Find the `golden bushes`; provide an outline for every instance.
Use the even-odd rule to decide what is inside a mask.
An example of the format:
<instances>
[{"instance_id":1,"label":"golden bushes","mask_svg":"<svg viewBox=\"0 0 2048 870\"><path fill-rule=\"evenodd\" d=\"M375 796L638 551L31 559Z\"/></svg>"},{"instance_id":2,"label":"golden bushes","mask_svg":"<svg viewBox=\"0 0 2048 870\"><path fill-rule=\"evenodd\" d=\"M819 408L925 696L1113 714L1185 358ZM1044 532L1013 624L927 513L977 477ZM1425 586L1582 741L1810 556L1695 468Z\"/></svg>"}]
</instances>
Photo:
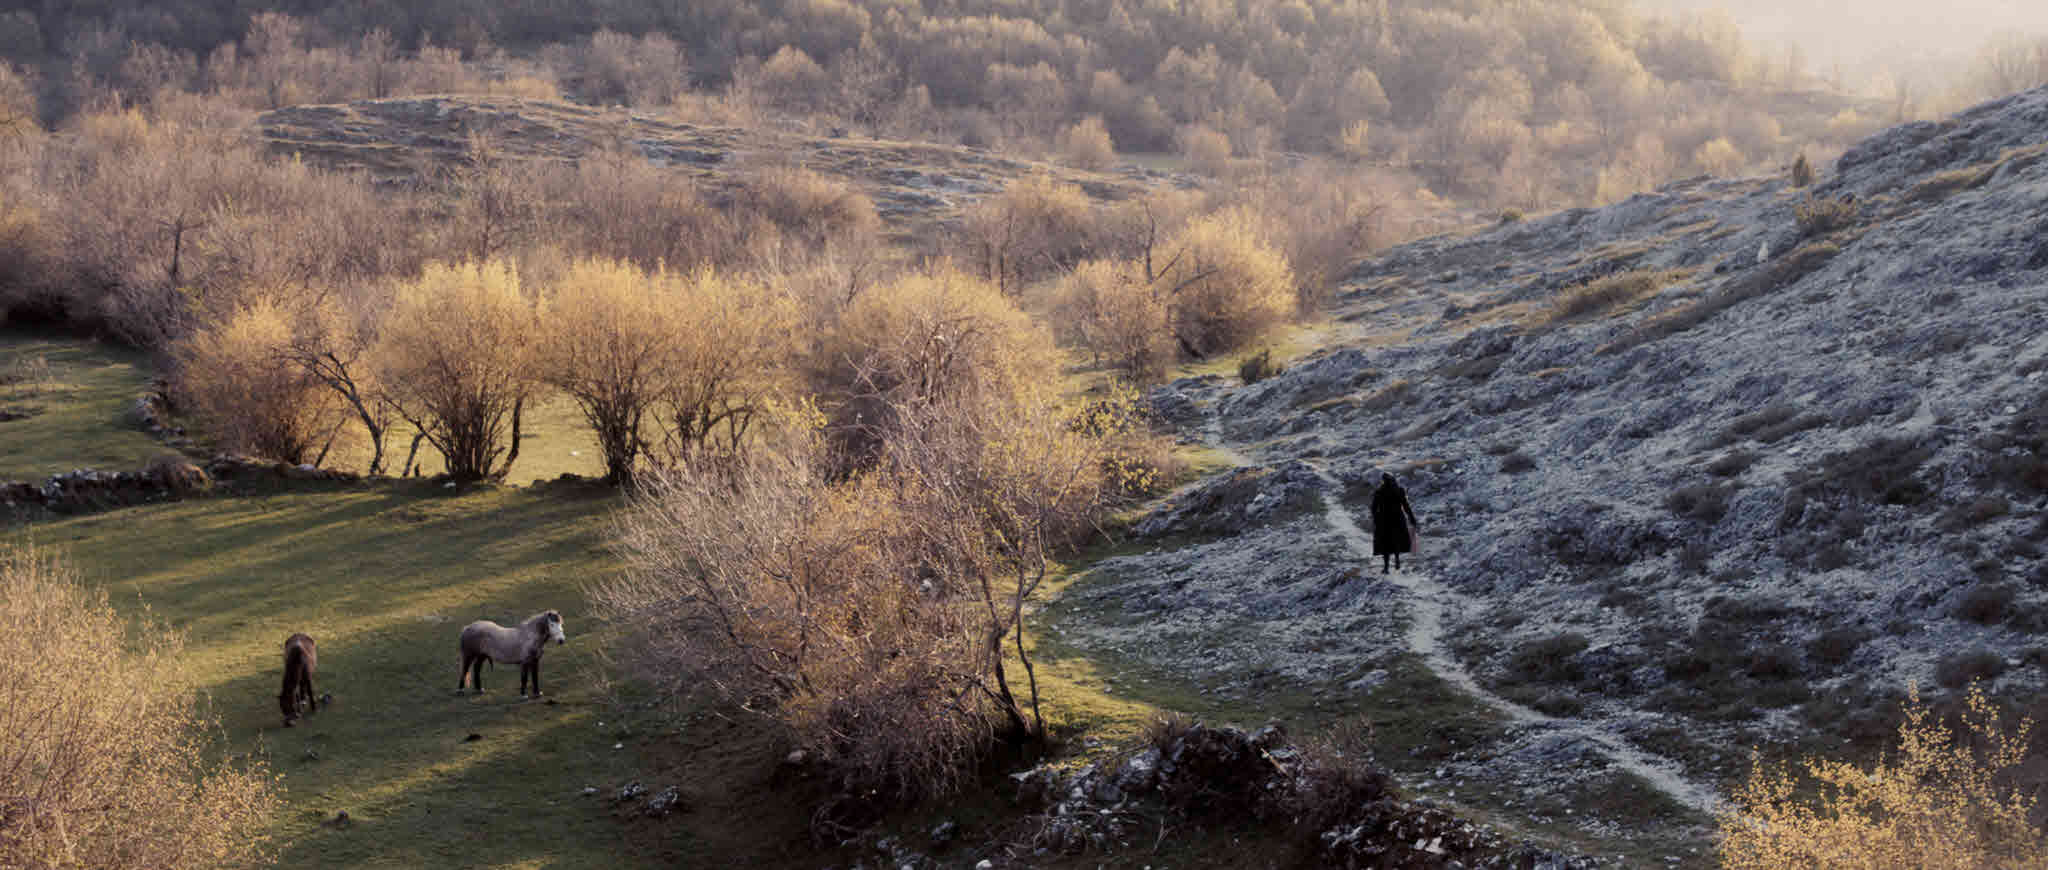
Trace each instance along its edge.
<instances>
[{"instance_id":1,"label":"golden bushes","mask_svg":"<svg viewBox=\"0 0 2048 870\"><path fill-rule=\"evenodd\" d=\"M1058 371L1058 359L1049 333L988 282L945 266L929 272L908 273L864 290L842 311L814 353L814 384L825 398L858 406L879 403L901 406L990 395L1017 396L1055 391L1059 385L1047 374ZM888 425L887 421L856 412L842 424L863 429Z\"/></svg>"},{"instance_id":2,"label":"golden bushes","mask_svg":"<svg viewBox=\"0 0 2048 870\"><path fill-rule=\"evenodd\" d=\"M1823 759L1806 760L1797 778L1790 770L1757 765L1720 816L1722 866L1735 870L1863 870L1867 868L1928 868L1934 870L2048 866L2048 853L2039 830L2028 820L2035 801L2015 788L2010 777L2027 759L2031 723L2024 721L2010 731L2001 727L1994 704L1973 688L1966 701L1965 731L1952 731L1914 696L1899 731L1898 753L1867 768Z\"/></svg>"},{"instance_id":3,"label":"golden bushes","mask_svg":"<svg viewBox=\"0 0 2048 870\"><path fill-rule=\"evenodd\" d=\"M1224 133L1203 125L1194 125L1182 130L1178 136L1180 153L1192 170L1207 175L1219 177L1228 175L1231 167L1231 142Z\"/></svg>"},{"instance_id":4,"label":"golden bushes","mask_svg":"<svg viewBox=\"0 0 2048 870\"><path fill-rule=\"evenodd\" d=\"M268 300L257 300L215 325L192 334L178 344L174 354L178 362L176 388L182 402L198 413L226 447L296 464L309 461L324 439L332 438L340 423L341 410L334 396L289 359L287 352L293 338L292 327L281 308Z\"/></svg>"},{"instance_id":5,"label":"golden bushes","mask_svg":"<svg viewBox=\"0 0 2048 870\"><path fill-rule=\"evenodd\" d=\"M1290 318L1297 311L1294 273L1282 252L1271 243L1271 233L1255 213L1239 206L1197 217L1164 247L1173 259L1161 268L1160 279L1172 301L1177 339L1193 354L1205 356L1241 348Z\"/></svg>"},{"instance_id":6,"label":"golden bushes","mask_svg":"<svg viewBox=\"0 0 2048 870\"><path fill-rule=\"evenodd\" d=\"M1098 260L1083 263L1059 283L1054 302L1055 320L1075 342L1087 348L1134 382L1144 383L1162 378L1179 353L1173 337L1171 308L1166 293L1155 283L1147 280L1135 264Z\"/></svg>"},{"instance_id":7,"label":"golden bushes","mask_svg":"<svg viewBox=\"0 0 2048 870\"><path fill-rule=\"evenodd\" d=\"M1116 152L1109 132L1101 116L1090 116L1078 121L1061 131L1055 143L1055 149L1068 164L1080 168L1094 170L1108 169L1115 162Z\"/></svg>"},{"instance_id":8,"label":"golden bushes","mask_svg":"<svg viewBox=\"0 0 2048 870\"><path fill-rule=\"evenodd\" d=\"M762 217L804 249L813 251L835 244L859 246L873 239L880 229L880 219L870 198L845 182L804 168L784 166L760 170L747 179L742 209Z\"/></svg>"},{"instance_id":9,"label":"golden bushes","mask_svg":"<svg viewBox=\"0 0 2048 870\"><path fill-rule=\"evenodd\" d=\"M1024 285L1068 269L1095 251L1104 240L1104 217L1079 188L1042 174L1014 180L999 194L974 205L963 217L962 235L968 258L982 275L1008 294L1015 295Z\"/></svg>"},{"instance_id":10,"label":"golden bushes","mask_svg":"<svg viewBox=\"0 0 2048 870\"><path fill-rule=\"evenodd\" d=\"M789 391L796 308L792 300L763 282L721 274L707 267L687 273L648 272L620 262L591 260L575 263L553 285L541 308L536 367L537 377L571 397L580 406L604 453L609 480L622 481L633 476L638 458L646 454L668 466L684 465L708 450L727 456L740 450L757 422L770 414Z\"/></svg>"},{"instance_id":11,"label":"golden bushes","mask_svg":"<svg viewBox=\"0 0 2048 870\"><path fill-rule=\"evenodd\" d=\"M259 763L216 763L209 739L210 722L198 711L192 690L180 670L178 636L163 625L132 627L111 609L103 592L87 592L69 569L33 550L0 553L0 616L10 628L0 634L0 806L7 820L0 832L0 865L27 868L60 867L126 868L258 866L268 862L267 826L279 803L276 784Z\"/></svg>"},{"instance_id":12,"label":"golden bushes","mask_svg":"<svg viewBox=\"0 0 2048 870\"><path fill-rule=\"evenodd\" d=\"M385 385L387 399L444 457L449 473L459 478L481 479L502 475L517 458L520 417L524 402L535 386L534 346L539 328L533 304L523 294L519 279L510 266L497 261L454 265L430 264L419 279L401 284L383 326L375 356L378 381Z\"/></svg>"}]
</instances>

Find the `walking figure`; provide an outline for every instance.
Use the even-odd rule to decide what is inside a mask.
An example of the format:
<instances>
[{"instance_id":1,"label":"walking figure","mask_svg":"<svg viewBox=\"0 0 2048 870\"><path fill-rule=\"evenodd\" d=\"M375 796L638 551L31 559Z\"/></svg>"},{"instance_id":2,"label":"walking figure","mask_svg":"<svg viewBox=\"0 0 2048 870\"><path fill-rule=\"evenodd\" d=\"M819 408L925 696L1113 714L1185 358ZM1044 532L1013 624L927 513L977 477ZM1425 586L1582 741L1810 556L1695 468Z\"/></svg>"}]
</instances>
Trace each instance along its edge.
<instances>
[{"instance_id":1,"label":"walking figure","mask_svg":"<svg viewBox=\"0 0 2048 870\"><path fill-rule=\"evenodd\" d=\"M1370 507L1374 531L1374 553L1383 557L1383 574L1400 565L1400 554L1412 551L1414 543L1414 533L1417 523L1404 491L1391 474L1383 474L1380 486L1375 490Z\"/></svg>"}]
</instances>

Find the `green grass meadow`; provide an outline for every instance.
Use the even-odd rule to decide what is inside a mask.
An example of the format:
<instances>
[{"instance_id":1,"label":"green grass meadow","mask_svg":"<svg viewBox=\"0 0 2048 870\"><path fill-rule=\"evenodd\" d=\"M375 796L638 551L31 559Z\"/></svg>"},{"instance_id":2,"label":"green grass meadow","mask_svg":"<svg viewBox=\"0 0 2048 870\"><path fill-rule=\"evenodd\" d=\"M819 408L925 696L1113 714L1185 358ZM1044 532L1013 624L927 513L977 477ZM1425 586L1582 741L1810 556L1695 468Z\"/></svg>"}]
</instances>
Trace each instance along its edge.
<instances>
[{"instance_id":1,"label":"green grass meadow","mask_svg":"<svg viewBox=\"0 0 2048 870\"><path fill-rule=\"evenodd\" d=\"M281 864L304 867L480 867L585 868L717 865L736 859L772 864L801 845L803 815L765 787L770 749L748 730L713 718L688 729L646 717L622 723L606 690L602 626L586 615L583 589L615 569L604 530L616 497L587 488L487 489L451 496L428 484L384 484L336 491L180 502L41 523L8 534L60 553L125 610L146 611L185 633L191 672L220 720L224 752L262 756L280 778L287 801L274 829ZM520 699L516 666L486 670L485 694L456 696L458 630L478 617L511 623L547 607L563 611L570 642L550 648L542 664L549 700ZM334 704L286 730L277 707L283 639L296 630L311 634L319 645L318 691L334 694ZM679 784L695 808L660 820L617 809L606 797L636 778L652 789ZM347 828L328 825L340 810L352 817Z\"/></svg>"},{"instance_id":2,"label":"green grass meadow","mask_svg":"<svg viewBox=\"0 0 2048 870\"><path fill-rule=\"evenodd\" d=\"M145 432L125 421L134 400L148 389L151 376L145 354L110 345L0 330L0 412L25 415L18 419L0 420L0 480L35 480L71 469L133 470L166 449Z\"/></svg>"}]
</instances>

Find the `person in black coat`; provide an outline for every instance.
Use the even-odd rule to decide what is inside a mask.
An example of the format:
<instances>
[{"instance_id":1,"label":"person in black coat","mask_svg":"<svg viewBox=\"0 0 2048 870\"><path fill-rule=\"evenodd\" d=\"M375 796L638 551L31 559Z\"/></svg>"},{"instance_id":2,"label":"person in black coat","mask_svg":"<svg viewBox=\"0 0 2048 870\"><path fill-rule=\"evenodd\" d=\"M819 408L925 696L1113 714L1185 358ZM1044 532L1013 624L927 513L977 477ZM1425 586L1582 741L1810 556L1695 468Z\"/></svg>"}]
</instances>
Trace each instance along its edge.
<instances>
[{"instance_id":1,"label":"person in black coat","mask_svg":"<svg viewBox=\"0 0 2048 870\"><path fill-rule=\"evenodd\" d=\"M1381 484L1374 492L1370 510L1373 523L1374 553L1383 558L1383 573L1387 573L1391 567L1399 567L1399 555L1413 549L1411 530L1417 523L1405 493L1391 474L1383 474Z\"/></svg>"}]
</instances>

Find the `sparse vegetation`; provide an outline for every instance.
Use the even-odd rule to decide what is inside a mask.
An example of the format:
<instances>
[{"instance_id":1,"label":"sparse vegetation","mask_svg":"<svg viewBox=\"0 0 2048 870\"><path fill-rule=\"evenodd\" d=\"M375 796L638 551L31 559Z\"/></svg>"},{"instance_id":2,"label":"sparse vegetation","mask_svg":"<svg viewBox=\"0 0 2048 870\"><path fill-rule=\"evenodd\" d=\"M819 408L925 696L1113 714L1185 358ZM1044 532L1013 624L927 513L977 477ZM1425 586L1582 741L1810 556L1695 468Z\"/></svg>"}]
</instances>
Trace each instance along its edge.
<instances>
[{"instance_id":1,"label":"sparse vegetation","mask_svg":"<svg viewBox=\"0 0 2048 870\"><path fill-rule=\"evenodd\" d=\"M1238 371L1241 382L1250 385L1283 372L1285 367L1271 359L1271 349L1263 349L1256 354L1247 357L1240 363Z\"/></svg>"},{"instance_id":2,"label":"sparse vegetation","mask_svg":"<svg viewBox=\"0 0 2048 870\"><path fill-rule=\"evenodd\" d=\"M2001 584L1978 584L1967 590L1955 609L1955 616L1961 619L1986 625L1997 624L2006 618L2017 594L2012 587Z\"/></svg>"},{"instance_id":3,"label":"sparse vegetation","mask_svg":"<svg viewBox=\"0 0 2048 870\"><path fill-rule=\"evenodd\" d=\"M1728 504L1735 491L1735 487L1727 483L1689 484L1674 490L1667 496L1666 505L1672 512L1684 518L1710 526L1718 523L1727 511Z\"/></svg>"},{"instance_id":4,"label":"sparse vegetation","mask_svg":"<svg viewBox=\"0 0 2048 870\"><path fill-rule=\"evenodd\" d=\"M1824 236L1854 225L1860 214L1860 208L1851 200L1844 198L1832 198L1809 195L1794 207L1795 221L1802 237Z\"/></svg>"},{"instance_id":5,"label":"sparse vegetation","mask_svg":"<svg viewBox=\"0 0 2048 870\"><path fill-rule=\"evenodd\" d=\"M1938 685L1951 689L1961 688L1975 681L1994 679L2004 673L2006 666L2004 657L1990 650L1979 648L1950 654L1938 661L1935 670L1935 679Z\"/></svg>"},{"instance_id":6,"label":"sparse vegetation","mask_svg":"<svg viewBox=\"0 0 2048 870\"><path fill-rule=\"evenodd\" d=\"M1545 319L1553 324L1606 313L1615 309L1653 296L1672 283L1686 279L1686 273L1677 271L1637 270L1608 276L1561 290L1548 309Z\"/></svg>"}]
</instances>

